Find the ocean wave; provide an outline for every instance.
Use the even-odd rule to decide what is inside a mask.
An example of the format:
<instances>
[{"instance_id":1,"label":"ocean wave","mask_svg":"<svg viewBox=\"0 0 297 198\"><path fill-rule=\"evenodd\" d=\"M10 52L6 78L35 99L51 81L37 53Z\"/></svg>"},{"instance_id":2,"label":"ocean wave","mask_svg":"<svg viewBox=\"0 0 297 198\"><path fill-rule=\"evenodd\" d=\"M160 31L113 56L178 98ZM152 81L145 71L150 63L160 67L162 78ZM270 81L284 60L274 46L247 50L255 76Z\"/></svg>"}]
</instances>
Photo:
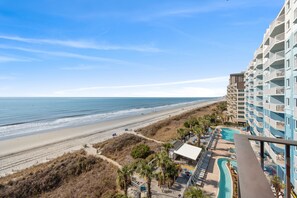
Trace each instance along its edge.
<instances>
[{"instance_id":1,"label":"ocean wave","mask_svg":"<svg viewBox=\"0 0 297 198\"><path fill-rule=\"evenodd\" d=\"M147 114L148 113L155 112L170 108L197 103L197 101L192 101L194 102L189 102L174 104L160 106L156 107L146 108L137 108L106 113L86 115L74 115L60 118L52 120L42 120L30 122L16 123L3 126L0 126L0 139L4 139L36 133L40 132L53 130L63 128L81 126L87 125L115 119L123 118L131 116Z\"/></svg>"}]
</instances>

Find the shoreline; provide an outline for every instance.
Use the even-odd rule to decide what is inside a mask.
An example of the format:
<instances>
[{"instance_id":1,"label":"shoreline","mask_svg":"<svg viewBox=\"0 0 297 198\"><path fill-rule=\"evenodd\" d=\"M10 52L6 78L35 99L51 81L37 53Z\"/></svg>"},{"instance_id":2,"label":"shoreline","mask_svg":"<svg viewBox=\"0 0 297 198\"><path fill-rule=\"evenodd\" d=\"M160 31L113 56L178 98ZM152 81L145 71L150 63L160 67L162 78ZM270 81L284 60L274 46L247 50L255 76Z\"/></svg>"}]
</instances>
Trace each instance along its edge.
<instances>
[{"instance_id":1,"label":"shoreline","mask_svg":"<svg viewBox=\"0 0 297 198\"><path fill-rule=\"evenodd\" d=\"M166 118L219 102L223 100L213 100L215 101L202 102L187 106L173 108L141 115L99 123L85 126L70 128L56 130L49 132L29 135L7 140L0 140L0 177L5 176L12 173L29 167L38 164L45 162L62 155L65 153L75 151L81 149L84 144L91 144L103 141L112 138L112 133L122 134L128 131L124 129L128 128L130 132L143 127L150 125Z\"/></svg>"}]
</instances>

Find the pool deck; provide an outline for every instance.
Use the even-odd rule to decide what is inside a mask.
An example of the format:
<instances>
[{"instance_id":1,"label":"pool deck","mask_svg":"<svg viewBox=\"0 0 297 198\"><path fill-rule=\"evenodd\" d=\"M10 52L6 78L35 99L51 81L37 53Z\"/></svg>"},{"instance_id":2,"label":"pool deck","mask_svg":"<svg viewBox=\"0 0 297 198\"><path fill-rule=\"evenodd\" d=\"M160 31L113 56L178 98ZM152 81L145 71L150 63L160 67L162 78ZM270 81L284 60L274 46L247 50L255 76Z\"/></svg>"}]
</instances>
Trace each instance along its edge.
<instances>
[{"instance_id":1,"label":"pool deck","mask_svg":"<svg viewBox=\"0 0 297 198\"><path fill-rule=\"evenodd\" d=\"M219 186L219 181L220 173L219 168L217 164L217 160L220 158L224 157L226 158L230 158L230 154L229 149L231 148L235 148L234 142L230 142L225 140L221 138L218 138L216 148L212 151L213 153L208 166L206 178L204 184L202 188L206 193L212 197L217 197ZM230 127L226 127L231 129L241 130L234 128ZM226 128L222 127L217 127L220 128ZM243 132L241 131L242 134Z\"/></svg>"}]
</instances>

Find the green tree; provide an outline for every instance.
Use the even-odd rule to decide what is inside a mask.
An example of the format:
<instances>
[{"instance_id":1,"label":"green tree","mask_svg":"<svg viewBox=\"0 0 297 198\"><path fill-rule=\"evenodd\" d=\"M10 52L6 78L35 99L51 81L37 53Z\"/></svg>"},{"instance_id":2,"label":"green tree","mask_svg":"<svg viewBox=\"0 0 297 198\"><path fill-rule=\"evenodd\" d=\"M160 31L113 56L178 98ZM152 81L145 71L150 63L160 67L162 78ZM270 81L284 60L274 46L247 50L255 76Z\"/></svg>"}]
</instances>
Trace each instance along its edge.
<instances>
[{"instance_id":1,"label":"green tree","mask_svg":"<svg viewBox=\"0 0 297 198\"><path fill-rule=\"evenodd\" d=\"M185 140L185 138L188 134L188 130L187 130L184 128L181 128L177 129L177 134L178 132L179 139L184 140Z\"/></svg>"},{"instance_id":2,"label":"green tree","mask_svg":"<svg viewBox=\"0 0 297 198\"><path fill-rule=\"evenodd\" d=\"M140 162L137 171L140 175L142 177L146 179L147 185L147 198L151 198L152 197L151 192L151 185L152 179L154 175L154 168L153 164L149 163L148 163L144 160Z\"/></svg>"},{"instance_id":3,"label":"green tree","mask_svg":"<svg viewBox=\"0 0 297 198\"><path fill-rule=\"evenodd\" d=\"M202 190L197 188L193 186L189 187L188 187L185 192L184 194L184 198L207 198L209 197L204 194Z\"/></svg>"},{"instance_id":4,"label":"green tree","mask_svg":"<svg viewBox=\"0 0 297 198\"><path fill-rule=\"evenodd\" d=\"M117 183L120 188L120 189L124 190L124 193L126 197L127 195L128 189L128 185L129 185L131 181L131 177L133 174L133 170L130 166L126 165L127 166L124 166L120 169L118 169L117 174Z\"/></svg>"},{"instance_id":5,"label":"green tree","mask_svg":"<svg viewBox=\"0 0 297 198\"><path fill-rule=\"evenodd\" d=\"M158 166L160 168L162 177L164 179L165 177L166 167L170 160L169 156L168 155L165 151L163 151L159 152L156 156L157 167ZM163 179L161 184L164 184L164 180Z\"/></svg>"},{"instance_id":6,"label":"green tree","mask_svg":"<svg viewBox=\"0 0 297 198\"><path fill-rule=\"evenodd\" d=\"M165 143L161 146L163 146L164 150L168 153L171 148L173 148L173 145L170 143Z\"/></svg>"},{"instance_id":7,"label":"green tree","mask_svg":"<svg viewBox=\"0 0 297 198\"><path fill-rule=\"evenodd\" d=\"M278 176L273 176L272 180L271 178L271 183L274 188L275 188L276 194L276 198L279 198L280 194L282 190L283 188L284 190L284 185L281 180Z\"/></svg>"},{"instance_id":8,"label":"green tree","mask_svg":"<svg viewBox=\"0 0 297 198\"><path fill-rule=\"evenodd\" d=\"M138 145L133 147L131 151L131 156L135 159L141 158L144 159L149 156L150 152L151 154L150 147L148 145L144 144L140 144Z\"/></svg>"},{"instance_id":9,"label":"green tree","mask_svg":"<svg viewBox=\"0 0 297 198\"><path fill-rule=\"evenodd\" d=\"M198 147L200 147L201 141L201 137L204 133L204 126L200 124L198 124L194 126L193 129L194 134L197 136L198 142Z\"/></svg>"}]
</instances>

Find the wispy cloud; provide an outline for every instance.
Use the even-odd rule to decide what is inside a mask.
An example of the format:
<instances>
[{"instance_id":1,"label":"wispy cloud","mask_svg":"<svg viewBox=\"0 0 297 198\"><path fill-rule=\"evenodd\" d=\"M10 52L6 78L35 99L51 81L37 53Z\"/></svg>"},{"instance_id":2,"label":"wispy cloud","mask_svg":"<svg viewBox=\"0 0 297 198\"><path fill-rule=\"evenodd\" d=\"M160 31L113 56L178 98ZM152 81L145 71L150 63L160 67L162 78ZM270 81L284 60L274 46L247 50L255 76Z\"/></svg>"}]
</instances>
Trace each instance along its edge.
<instances>
[{"instance_id":1,"label":"wispy cloud","mask_svg":"<svg viewBox=\"0 0 297 198\"><path fill-rule=\"evenodd\" d=\"M1 56L0 54L0 61L1 63L10 62L28 62L33 60L29 58L17 57Z\"/></svg>"},{"instance_id":2,"label":"wispy cloud","mask_svg":"<svg viewBox=\"0 0 297 198\"><path fill-rule=\"evenodd\" d=\"M97 66L81 65L79 66L73 66L67 67L63 67L59 68L62 70L71 71L84 71L96 69L99 67Z\"/></svg>"},{"instance_id":3,"label":"wispy cloud","mask_svg":"<svg viewBox=\"0 0 297 198\"><path fill-rule=\"evenodd\" d=\"M74 53L58 51L52 51L40 50L28 48L11 46L4 45L0 45L0 48L5 49L10 49L23 51L27 52L43 54L53 56L69 58L73 58L78 59L90 61L107 62L118 64L133 64L127 61L116 59L103 57L97 56L92 56ZM3 59L4 62L6 59L4 58ZM1 62L1 58L0 56L0 60ZM11 59L12 61L13 60L15 59ZM6 60L10 60L10 59L8 59Z\"/></svg>"},{"instance_id":4,"label":"wispy cloud","mask_svg":"<svg viewBox=\"0 0 297 198\"><path fill-rule=\"evenodd\" d=\"M151 53L161 52L162 50L156 47L148 45L127 46L118 45L110 44L99 44L95 42L78 40L67 40L47 39L26 38L25 37L6 35L0 35L0 39L10 40L20 42L22 42L34 44L40 44L57 45L67 47L83 49L105 50L107 51L112 50L125 50L129 51L146 52L153 52Z\"/></svg>"},{"instance_id":5,"label":"wispy cloud","mask_svg":"<svg viewBox=\"0 0 297 198\"><path fill-rule=\"evenodd\" d=\"M96 90L109 89L122 89L137 88L156 87L172 86L188 84L203 83L211 83L226 82L228 78L228 76L220 76L222 77L217 77L200 79L181 81L170 82L160 83L144 84L128 85L108 86L98 86L88 87L78 88L74 89L62 90L55 92L56 95L61 95L69 93L74 93L88 91Z\"/></svg>"}]
</instances>

